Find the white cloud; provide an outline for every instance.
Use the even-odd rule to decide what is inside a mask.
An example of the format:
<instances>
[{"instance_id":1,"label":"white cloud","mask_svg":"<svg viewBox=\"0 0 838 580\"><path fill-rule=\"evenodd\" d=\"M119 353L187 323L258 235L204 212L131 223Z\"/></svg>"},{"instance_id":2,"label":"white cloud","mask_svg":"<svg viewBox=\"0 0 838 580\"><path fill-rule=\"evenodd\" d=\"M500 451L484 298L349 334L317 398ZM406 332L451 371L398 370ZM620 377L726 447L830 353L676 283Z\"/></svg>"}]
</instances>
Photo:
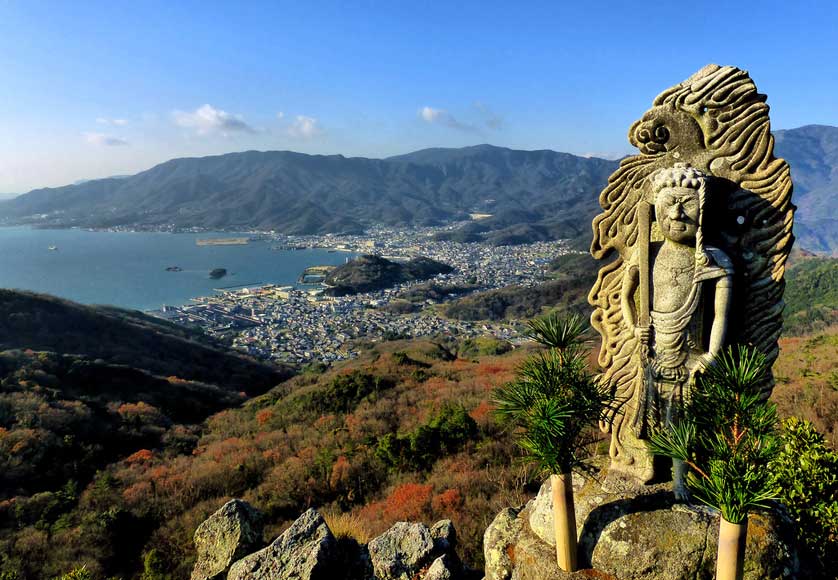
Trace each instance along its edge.
<instances>
[{"instance_id":1,"label":"white cloud","mask_svg":"<svg viewBox=\"0 0 838 580\"><path fill-rule=\"evenodd\" d=\"M480 101L475 101L474 106L483 118L483 122L486 127L493 130L498 130L502 129L504 125L504 121L503 117L496 113L486 104Z\"/></svg>"},{"instance_id":2,"label":"white cloud","mask_svg":"<svg viewBox=\"0 0 838 580\"><path fill-rule=\"evenodd\" d=\"M233 115L223 110L214 108L208 103L191 112L173 111L173 118L176 125L186 128L193 129L200 135L207 135L217 133L227 137L232 133L257 133L255 129L246 123L241 115Z\"/></svg>"},{"instance_id":3,"label":"white cloud","mask_svg":"<svg viewBox=\"0 0 838 580\"><path fill-rule=\"evenodd\" d=\"M128 145L128 141L125 139L102 133L88 132L83 134L86 141L91 144L101 146L123 146Z\"/></svg>"},{"instance_id":4,"label":"white cloud","mask_svg":"<svg viewBox=\"0 0 838 580\"><path fill-rule=\"evenodd\" d=\"M432 123L437 122L438 119L447 114L445 111L437 109L428 106L424 106L420 111L420 116L427 122Z\"/></svg>"},{"instance_id":5,"label":"white cloud","mask_svg":"<svg viewBox=\"0 0 838 580\"><path fill-rule=\"evenodd\" d=\"M309 139L320 135L324 132L317 118L315 118L302 115L297 115L293 123L288 127L287 132L290 136L300 138Z\"/></svg>"},{"instance_id":6,"label":"white cloud","mask_svg":"<svg viewBox=\"0 0 838 580\"><path fill-rule=\"evenodd\" d=\"M111 119L102 117L96 118L96 123L103 125L123 127L129 124L128 120L124 119Z\"/></svg>"},{"instance_id":7,"label":"white cloud","mask_svg":"<svg viewBox=\"0 0 838 580\"><path fill-rule=\"evenodd\" d=\"M459 122L455 117L445 110L441 109L437 109L429 106L425 106L419 110L419 116L426 122L432 124L437 124L460 131L469 132L476 132L477 128L471 124Z\"/></svg>"}]
</instances>

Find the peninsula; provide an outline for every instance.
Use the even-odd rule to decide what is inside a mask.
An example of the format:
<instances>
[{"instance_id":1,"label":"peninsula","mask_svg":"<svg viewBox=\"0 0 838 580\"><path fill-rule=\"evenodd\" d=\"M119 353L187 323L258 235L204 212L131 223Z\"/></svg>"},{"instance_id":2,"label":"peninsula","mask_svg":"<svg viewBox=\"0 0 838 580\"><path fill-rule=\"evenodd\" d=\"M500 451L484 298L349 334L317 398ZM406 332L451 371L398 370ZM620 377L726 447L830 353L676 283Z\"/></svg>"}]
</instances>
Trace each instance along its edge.
<instances>
[{"instance_id":1,"label":"peninsula","mask_svg":"<svg viewBox=\"0 0 838 580\"><path fill-rule=\"evenodd\" d=\"M394 286L402 283L428 279L440 274L447 274L453 271L452 266L424 257L417 257L403 263L394 262L377 255L363 255L330 271L323 282L327 285L326 294L333 296L342 296L378 290Z\"/></svg>"}]
</instances>

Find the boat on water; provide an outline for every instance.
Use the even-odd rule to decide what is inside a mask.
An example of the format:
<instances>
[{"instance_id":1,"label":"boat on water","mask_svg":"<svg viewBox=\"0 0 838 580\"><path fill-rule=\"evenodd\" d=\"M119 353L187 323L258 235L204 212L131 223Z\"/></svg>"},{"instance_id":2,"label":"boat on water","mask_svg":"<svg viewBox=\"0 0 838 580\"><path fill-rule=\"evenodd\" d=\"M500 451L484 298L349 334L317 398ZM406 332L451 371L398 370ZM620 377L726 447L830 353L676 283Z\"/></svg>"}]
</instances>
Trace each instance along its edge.
<instances>
[{"instance_id":1,"label":"boat on water","mask_svg":"<svg viewBox=\"0 0 838 580\"><path fill-rule=\"evenodd\" d=\"M48 245L48 250L51 251L57 251L58 249L58 247L54 245L50 245L49 247Z\"/></svg>"}]
</instances>

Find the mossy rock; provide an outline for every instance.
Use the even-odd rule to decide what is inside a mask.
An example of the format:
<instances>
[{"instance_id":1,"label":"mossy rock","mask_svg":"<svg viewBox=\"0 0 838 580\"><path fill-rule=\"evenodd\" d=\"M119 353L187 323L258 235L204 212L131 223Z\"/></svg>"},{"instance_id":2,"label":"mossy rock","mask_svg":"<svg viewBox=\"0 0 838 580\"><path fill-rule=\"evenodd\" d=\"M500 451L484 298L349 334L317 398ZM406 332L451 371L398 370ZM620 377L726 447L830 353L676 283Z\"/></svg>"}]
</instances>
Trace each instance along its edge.
<instances>
[{"instance_id":1,"label":"mossy rock","mask_svg":"<svg viewBox=\"0 0 838 580\"><path fill-rule=\"evenodd\" d=\"M574 480L580 572L575 575L563 573L556 566L555 559L550 481L546 481L535 499L531 501L511 520L509 511L503 512L487 531L484 540L487 580L516 580L588 577L592 574L599 578L678 580L712 579L715 572L719 522L719 513L706 507L676 503L667 483L630 490L603 489L602 482L592 477ZM749 519L744 578L751 580L794 577L799 570L792 522L779 508L752 514ZM507 531L499 542L500 525Z\"/></svg>"}]
</instances>

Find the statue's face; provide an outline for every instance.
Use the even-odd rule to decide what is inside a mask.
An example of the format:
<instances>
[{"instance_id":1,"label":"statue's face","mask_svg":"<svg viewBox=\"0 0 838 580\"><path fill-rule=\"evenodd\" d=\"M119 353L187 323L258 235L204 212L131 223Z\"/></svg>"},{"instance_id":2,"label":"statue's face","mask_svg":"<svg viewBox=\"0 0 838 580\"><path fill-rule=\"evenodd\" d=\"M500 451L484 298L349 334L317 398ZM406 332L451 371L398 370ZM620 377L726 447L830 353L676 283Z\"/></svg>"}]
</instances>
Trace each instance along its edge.
<instances>
[{"instance_id":1,"label":"statue's face","mask_svg":"<svg viewBox=\"0 0 838 580\"><path fill-rule=\"evenodd\" d=\"M662 234L666 238L679 243L686 243L694 240L698 229L699 206L700 208L698 192L694 189L679 187L661 189L655 199L655 215Z\"/></svg>"}]
</instances>

